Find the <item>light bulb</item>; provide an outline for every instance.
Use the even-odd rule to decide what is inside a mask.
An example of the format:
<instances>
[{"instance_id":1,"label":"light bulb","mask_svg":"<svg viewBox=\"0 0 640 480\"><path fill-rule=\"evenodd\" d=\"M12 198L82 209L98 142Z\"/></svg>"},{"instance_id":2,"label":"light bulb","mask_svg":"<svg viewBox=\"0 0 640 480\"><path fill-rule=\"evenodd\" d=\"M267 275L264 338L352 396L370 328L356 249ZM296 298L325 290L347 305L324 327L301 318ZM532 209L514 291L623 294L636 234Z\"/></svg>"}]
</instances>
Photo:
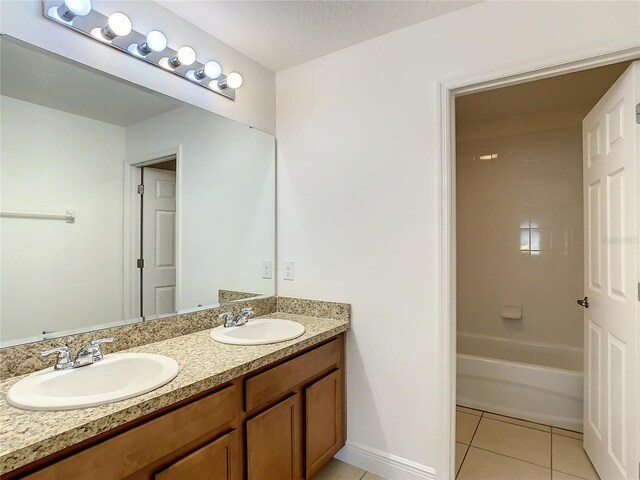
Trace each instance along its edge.
<instances>
[{"instance_id":1,"label":"light bulb","mask_svg":"<svg viewBox=\"0 0 640 480\"><path fill-rule=\"evenodd\" d=\"M216 79L222 74L222 70L220 64L214 61L210 61L205 64L203 68L199 70L194 72L195 79L201 80L206 77L210 79Z\"/></svg>"},{"instance_id":2,"label":"light bulb","mask_svg":"<svg viewBox=\"0 0 640 480\"><path fill-rule=\"evenodd\" d=\"M227 77L226 82L227 86L231 88L236 89L241 87L243 83L243 79L241 75L239 73L235 72L231 72Z\"/></svg>"},{"instance_id":3,"label":"light bulb","mask_svg":"<svg viewBox=\"0 0 640 480\"><path fill-rule=\"evenodd\" d=\"M208 78L215 79L221 75L222 71L220 64L214 61L209 61L204 65L203 69L204 73Z\"/></svg>"},{"instance_id":4,"label":"light bulb","mask_svg":"<svg viewBox=\"0 0 640 480\"><path fill-rule=\"evenodd\" d=\"M50 9L49 14L52 16L56 16L65 21L70 22L77 16L85 16L90 12L92 7L90 0L65 0L59 7Z\"/></svg>"},{"instance_id":5,"label":"light bulb","mask_svg":"<svg viewBox=\"0 0 640 480\"><path fill-rule=\"evenodd\" d=\"M125 36L129 34L132 30L132 24L129 18L124 14L120 12L116 12L109 16L108 22L108 26L111 31L117 36Z\"/></svg>"},{"instance_id":6,"label":"light bulb","mask_svg":"<svg viewBox=\"0 0 640 480\"><path fill-rule=\"evenodd\" d=\"M136 46L137 53L142 56L145 56L152 52L161 52L165 50L167 46L167 40L164 34L160 31L154 30L147 34L145 43Z\"/></svg>"},{"instance_id":7,"label":"light bulb","mask_svg":"<svg viewBox=\"0 0 640 480\"><path fill-rule=\"evenodd\" d=\"M183 65L186 66L190 65L194 63L196 59L196 53L190 46L184 46L179 48L177 52L177 56L171 60L172 65L177 66Z\"/></svg>"},{"instance_id":8,"label":"light bulb","mask_svg":"<svg viewBox=\"0 0 640 480\"><path fill-rule=\"evenodd\" d=\"M124 14L120 12L116 12L109 16L107 25L100 30L104 38L108 40L112 40L118 36L127 36L132 30L132 24L130 19Z\"/></svg>"}]
</instances>

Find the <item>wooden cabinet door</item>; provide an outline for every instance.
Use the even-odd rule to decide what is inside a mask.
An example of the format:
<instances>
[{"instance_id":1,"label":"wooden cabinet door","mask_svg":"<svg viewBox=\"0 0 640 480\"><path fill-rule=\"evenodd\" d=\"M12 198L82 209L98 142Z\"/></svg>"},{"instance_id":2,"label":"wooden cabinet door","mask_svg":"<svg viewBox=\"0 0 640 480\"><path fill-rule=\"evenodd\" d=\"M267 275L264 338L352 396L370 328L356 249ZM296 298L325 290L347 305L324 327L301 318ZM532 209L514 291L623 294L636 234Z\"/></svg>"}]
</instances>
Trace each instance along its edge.
<instances>
[{"instance_id":1,"label":"wooden cabinet door","mask_svg":"<svg viewBox=\"0 0 640 480\"><path fill-rule=\"evenodd\" d=\"M236 465L236 432L233 431L194 451L158 473L153 477L156 480L238 480L238 475Z\"/></svg>"},{"instance_id":2,"label":"wooden cabinet door","mask_svg":"<svg viewBox=\"0 0 640 480\"><path fill-rule=\"evenodd\" d=\"M343 403L342 370L336 370L313 384L305 390L305 417L306 435L305 442L306 478L310 478L322 468L340 449L344 444Z\"/></svg>"},{"instance_id":3,"label":"wooden cabinet door","mask_svg":"<svg viewBox=\"0 0 640 480\"><path fill-rule=\"evenodd\" d=\"M265 480L269 479L286 480L297 480L302 478L301 419L300 394L295 394L246 422L247 456L247 480Z\"/></svg>"}]
</instances>

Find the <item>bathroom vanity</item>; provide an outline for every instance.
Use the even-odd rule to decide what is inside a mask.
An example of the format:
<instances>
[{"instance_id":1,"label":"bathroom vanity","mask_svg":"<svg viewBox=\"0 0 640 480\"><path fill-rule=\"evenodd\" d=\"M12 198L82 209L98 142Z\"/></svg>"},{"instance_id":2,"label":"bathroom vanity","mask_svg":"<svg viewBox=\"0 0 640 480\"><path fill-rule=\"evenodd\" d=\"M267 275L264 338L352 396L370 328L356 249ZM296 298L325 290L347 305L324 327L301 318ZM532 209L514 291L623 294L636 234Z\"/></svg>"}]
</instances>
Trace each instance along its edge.
<instances>
[{"instance_id":1,"label":"bathroom vanity","mask_svg":"<svg viewBox=\"0 0 640 480\"><path fill-rule=\"evenodd\" d=\"M181 372L172 382L152 392L120 402L87 409L51 412L18 410L2 401L0 412L4 427L12 430L13 451L7 452L8 445L3 446L3 479L95 478L98 471L100 479L269 479L309 479L330 460L345 443L344 359L345 339L348 319L323 318L275 311L268 316L298 321L306 327L304 335L293 340L272 345L244 346L227 345L213 341L205 330L134 348L136 352L160 353L174 358L180 365ZM17 381L18 377L2 381L2 393Z\"/></svg>"}]
</instances>

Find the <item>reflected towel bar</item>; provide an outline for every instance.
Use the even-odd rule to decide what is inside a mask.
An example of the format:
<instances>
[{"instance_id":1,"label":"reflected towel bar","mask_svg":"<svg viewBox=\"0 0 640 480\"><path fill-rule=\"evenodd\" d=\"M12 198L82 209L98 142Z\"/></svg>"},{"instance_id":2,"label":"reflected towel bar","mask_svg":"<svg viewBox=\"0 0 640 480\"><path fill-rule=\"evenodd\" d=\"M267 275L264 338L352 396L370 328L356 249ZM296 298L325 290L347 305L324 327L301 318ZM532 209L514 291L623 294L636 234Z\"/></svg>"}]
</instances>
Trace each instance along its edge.
<instances>
[{"instance_id":1,"label":"reflected towel bar","mask_svg":"<svg viewBox=\"0 0 640 480\"><path fill-rule=\"evenodd\" d=\"M76 217L75 212L67 210L65 214L57 214L35 213L11 212L0 212L0 217L13 218L41 219L56 220L64 220L68 223L75 223L75 219Z\"/></svg>"}]
</instances>

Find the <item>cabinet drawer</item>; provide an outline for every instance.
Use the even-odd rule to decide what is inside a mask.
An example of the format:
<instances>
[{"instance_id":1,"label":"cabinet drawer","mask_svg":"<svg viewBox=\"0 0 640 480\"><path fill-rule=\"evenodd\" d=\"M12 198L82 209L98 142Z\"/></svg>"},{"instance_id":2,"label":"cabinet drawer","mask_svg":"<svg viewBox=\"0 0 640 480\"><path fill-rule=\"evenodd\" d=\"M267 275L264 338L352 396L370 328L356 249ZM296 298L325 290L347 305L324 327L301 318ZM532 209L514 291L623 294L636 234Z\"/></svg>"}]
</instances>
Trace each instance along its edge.
<instances>
[{"instance_id":1,"label":"cabinet drawer","mask_svg":"<svg viewBox=\"0 0 640 480\"><path fill-rule=\"evenodd\" d=\"M337 338L328 343L246 380L245 384L246 388L246 411L249 412L259 407L266 405L281 395L313 377L333 367L340 366L342 351L342 338Z\"/></svg>"},{"instance_id":2,"label":"cabinet drawer","mask_svg":"<svg viewBox=\"0 0 640 480\"><path fill-rule=\"evenodd\" d=\"M227 424L231 424L236 417L238 388L234 385L145 423L43 469L27 477L31 480L74 479L94 479L97 471L101 480L122 479L139 471L195 440Z\"/></svg>"}]
</instances>

